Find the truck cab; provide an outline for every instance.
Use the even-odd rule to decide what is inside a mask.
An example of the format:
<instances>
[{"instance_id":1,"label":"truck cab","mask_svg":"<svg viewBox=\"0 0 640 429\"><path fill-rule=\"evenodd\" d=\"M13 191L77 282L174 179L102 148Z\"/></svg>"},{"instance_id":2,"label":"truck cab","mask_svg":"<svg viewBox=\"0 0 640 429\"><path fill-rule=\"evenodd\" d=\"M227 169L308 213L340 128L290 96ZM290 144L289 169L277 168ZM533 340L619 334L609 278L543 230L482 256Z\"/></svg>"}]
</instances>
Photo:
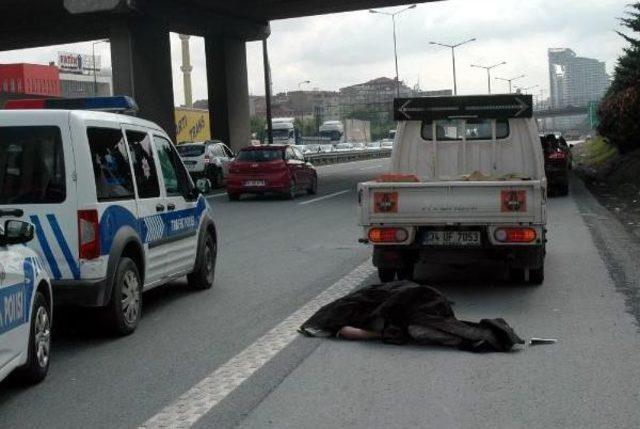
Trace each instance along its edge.
<instances>
[{"instance_id":1,"label":"truck cab","mask_svg":"<svg viewBox=\"0 0 640 429\"><path fill-rule=\"evenodd\" d=\"M319 133L321 137L328 138L333 145L345 142L345 138L344 127L341 121L325 121L319 128Z\"/></svg>"},{"instance_id":2,"label":"truck cab","mask_svg":"<svg viewBox=\"0 0 640 429\"><path fill-rule=\"evenodd\" d=\"M301 144L302 138L301 132L295 124L295 118L273 118L272 120L273 144L293 145L297 145Z\"/></svg>"},{"instance_id":3,"label":"truck cab","mask_svg":"<svg viewBox=\"0 0 640 429\"><path fill-rule=\"evenodd\" d=\"M412 277L416 262L443 258L453 262L489 259L503 260L507 265L512 279L538 284L543 283L547 210L547 188L542 150L539 142L537 126L532 116L532 96L512 95L412 98L395 100L395 118L399 124L392 155L391 174L381 176L378 180L359 184L358 192L360 225L364 228L362 241L373 245L373 260L382 281Z\"/></svg>"}]
</instances>

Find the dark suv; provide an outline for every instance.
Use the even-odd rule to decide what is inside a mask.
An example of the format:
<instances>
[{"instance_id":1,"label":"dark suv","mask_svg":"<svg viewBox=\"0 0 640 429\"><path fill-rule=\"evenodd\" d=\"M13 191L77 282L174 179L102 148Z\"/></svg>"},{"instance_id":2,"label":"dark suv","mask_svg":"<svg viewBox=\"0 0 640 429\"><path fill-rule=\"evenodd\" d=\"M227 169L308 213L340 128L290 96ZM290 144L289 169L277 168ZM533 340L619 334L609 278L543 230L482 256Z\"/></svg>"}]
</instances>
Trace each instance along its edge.
<instances>
[{"instance_id":1,"label":"dark suv","mask_svg":"<svg viewBox=\"0 0 640 429\"><path fill-rule=\"evenodd\" d=\"M545 172L548 181L549 191L551 195L556 194L562 196L568 195L569 191L569 171L571 168L571 153L569 147L562 137L558 138L553 134L549 134L545 136L541 136L541 142L543 149L544 156Z\"/></svg>"}]
</instances>

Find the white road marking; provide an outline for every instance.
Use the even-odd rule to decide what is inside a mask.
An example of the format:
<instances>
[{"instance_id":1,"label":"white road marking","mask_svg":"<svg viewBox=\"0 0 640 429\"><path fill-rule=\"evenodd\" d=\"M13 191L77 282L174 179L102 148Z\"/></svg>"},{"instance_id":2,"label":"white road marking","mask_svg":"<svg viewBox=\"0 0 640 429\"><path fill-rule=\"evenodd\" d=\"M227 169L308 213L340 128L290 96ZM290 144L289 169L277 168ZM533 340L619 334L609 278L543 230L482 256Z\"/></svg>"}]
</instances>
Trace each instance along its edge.
<instances>
[{"instance_id":1,"label":"white road marking","mask_svg":"<svg viewBox=\"0 0 640 429\"><path fill-rule=\"evenodd\" d=\"M361 171L369 170L377 168L381 168L384 166L380 165L373 165L375 166L364 167L360 168L360 172Z\"/></svg>"},{"instance_id":2,"label":"white road marking","mask_svg":"<svg viewBox=\"0 0 640 429\"><path fill-rule=\"evenodd\" d=\"M244 350L209 375L173 402L139 427L144 429L157 428L188 428L192 426L202 417L209 412L227 396L268 362L295 339L299 337L297 330L307 319L323 306L343 296L364 282L368 277L374 273L374 268L368 260L353 271L338 281Z\"/></svg>"},{"instance_id":3,"label":"white road marking","mask_svg":"<svg viewBox=\"0 0 640 429\"><path fill-rule=\"evenodd\" d=\"M305 205L331 198L350 192L352 190L344 190L335 193L316 198L302 202L298 203L300 205Z\"/></svg>"},{"instance_id":4,"label":"white road marking","mask_svg":"<svg viewBox=\"0 0 640 429\"><path fill-rule=\"evenodd\" d=\"M227 193L226 192L224 193L209 195L208 198L217 198L227 196Z\"/></svg>"}]
</instances>

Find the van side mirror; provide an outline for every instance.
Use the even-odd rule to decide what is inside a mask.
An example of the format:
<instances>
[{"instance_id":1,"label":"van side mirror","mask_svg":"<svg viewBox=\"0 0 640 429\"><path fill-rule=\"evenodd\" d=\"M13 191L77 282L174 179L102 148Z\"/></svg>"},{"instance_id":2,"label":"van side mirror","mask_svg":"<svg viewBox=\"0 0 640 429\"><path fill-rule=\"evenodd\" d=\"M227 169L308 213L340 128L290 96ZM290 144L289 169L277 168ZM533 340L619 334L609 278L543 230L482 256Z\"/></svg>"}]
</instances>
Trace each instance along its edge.
<instances>
[{"instance_id":1,"label":"van side mirror","mask_svg":"<svg viewBox=\"0 0 640 429\"><path fill-rule=\"evenodd\" d=\"M21 244L29 243L34 237L34 226L30 223L17 220L7 220L4 225L4 229L0 235L0 245Z\"/></svg>"}]
</instances>

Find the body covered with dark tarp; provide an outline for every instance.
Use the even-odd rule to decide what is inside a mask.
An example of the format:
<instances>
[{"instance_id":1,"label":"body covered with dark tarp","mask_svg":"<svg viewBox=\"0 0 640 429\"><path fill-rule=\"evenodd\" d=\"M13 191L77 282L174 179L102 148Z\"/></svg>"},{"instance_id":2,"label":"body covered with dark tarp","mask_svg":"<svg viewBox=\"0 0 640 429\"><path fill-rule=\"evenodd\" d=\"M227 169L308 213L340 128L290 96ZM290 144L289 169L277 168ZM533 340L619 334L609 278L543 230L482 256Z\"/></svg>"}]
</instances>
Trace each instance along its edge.
<instances>
[{"instance_id":1,"label":"body covered with dark tarp","mask_svg":"<svg viewBox=\"0 0 640 429\"><path fill-rule=\"evenodd\" d=\"M438 291L434 288L406 281L401 281L363 287L323 307L301 326L300 333L312 336L335 336L341 328L348 326L379 333L384 342L399 344L411 343L423 345L443 345L476 352L498 351L503 352L511 350L515 345L525 343L502 318L484 319L477 323L459 320L455 316L450 302Z\"/></svg>"}]
</instances>

